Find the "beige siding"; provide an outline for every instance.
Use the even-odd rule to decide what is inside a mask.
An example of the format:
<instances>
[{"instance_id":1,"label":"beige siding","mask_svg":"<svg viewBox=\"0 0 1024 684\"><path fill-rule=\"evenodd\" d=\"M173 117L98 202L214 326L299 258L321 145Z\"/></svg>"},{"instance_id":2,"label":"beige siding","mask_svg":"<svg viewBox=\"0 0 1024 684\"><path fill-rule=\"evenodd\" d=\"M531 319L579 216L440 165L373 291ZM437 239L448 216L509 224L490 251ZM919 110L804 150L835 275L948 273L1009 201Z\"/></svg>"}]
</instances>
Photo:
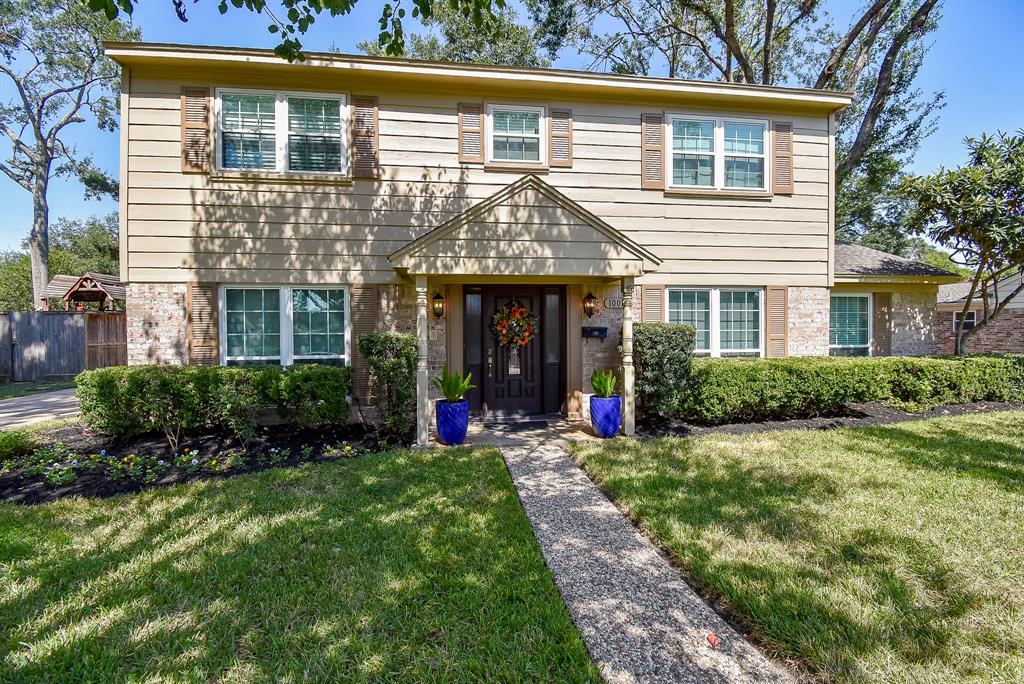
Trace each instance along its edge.
<instances>
[{"instance_id":1,"label":"beige siding","mask_svg":"<svg viewBox=\"0 0 1024 684\"><path fill-rule=\"evenodd\" d=\"M394 282L397 277L386 256L518 179L522 173L484 170L480 165L458 165L456 104L483 96L372 92L361 86L357 93L379 96L381 179L328 184L180 173L180 82L136 70L132 74L128 106L123 211L127 225L127 277L131 282L239 281L322 282ZM545 181L663 259L659 271L639 281L685 284L827 286L830 252L830 137L827 117L790 116L779 112L740 112L794 122L795 195L770 197L692 196L640 190L640 114L657 106L548 101L542 104L573 109L573 166L542 173ZM571 259L602 252L599 238L582 239L555 207L532 206L527 213L508 207L474 226L481 236L507 241L512 258L530 259L531 268L543 269L548 259ZM240 85L213 78L187 85ZM544 236L541 244L525 245L522 235ZM510 220L523 224L523 231L508 231ZM295 88L314 89L315 83L296 82ZM522 101L504 96L495 101Z\"/></svg>"}]
</instances>

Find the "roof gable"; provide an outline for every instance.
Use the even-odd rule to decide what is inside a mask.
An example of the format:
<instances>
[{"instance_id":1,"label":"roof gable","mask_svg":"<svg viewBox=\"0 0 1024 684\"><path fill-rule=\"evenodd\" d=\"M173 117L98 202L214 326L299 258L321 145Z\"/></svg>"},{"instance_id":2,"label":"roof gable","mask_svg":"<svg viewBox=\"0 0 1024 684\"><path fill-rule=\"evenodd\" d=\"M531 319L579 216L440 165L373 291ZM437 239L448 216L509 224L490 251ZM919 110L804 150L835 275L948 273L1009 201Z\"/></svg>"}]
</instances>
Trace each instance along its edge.
<instances>
[{"instance_id":1,"label":"roof gable","mask_svg":"<svg viewBox=\"0 0 1024 684\"><path fill-rule=\"evenodd\" d=\"M463 275L609 276L639 275L656 269L661 261L655 255L534 175L527 175L390 255L392 266L414 273Z\"/></svg>"}]
</instances>

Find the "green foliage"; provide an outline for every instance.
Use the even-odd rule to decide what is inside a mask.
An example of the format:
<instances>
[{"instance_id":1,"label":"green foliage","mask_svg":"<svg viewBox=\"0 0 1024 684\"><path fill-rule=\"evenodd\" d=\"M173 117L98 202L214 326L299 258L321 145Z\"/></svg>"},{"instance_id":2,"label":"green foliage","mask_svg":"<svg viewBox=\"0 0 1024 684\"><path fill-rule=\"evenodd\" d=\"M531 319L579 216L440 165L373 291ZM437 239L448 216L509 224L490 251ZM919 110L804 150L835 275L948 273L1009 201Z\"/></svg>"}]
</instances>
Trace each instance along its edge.
<instances>
[{"instance_id":1,"label":"green foliage","mask_svg":"<svg viewBox=\"0 0 1024 684\"><path fill-rule=\"evenodd\" d=\"M615 392L618 379L612 369L607 369L603 371L595 371L592 375L592 387L596 396L602 398L612 397Z\"/></svg>"},{"instance_id":2,"label":"green foliage","mask_svg":"<svg viewBox=\"0 0 1024 684\"><path fill-rule=\"evenodd\" d=\"M39 437L34 433L24 429L15 428L6 430L0 430L0 463L12 461L31 452L39 446Z\"/></svg>"},{"instance_id":3,"label":"green foliage","mask_svg":"<svg viewBox=\"0 0 1024 684\"><path fill-rule=\"evenodd\" d=\"M695 329L688 325L678 325L658 322L634 323L635 392L640 414L647 417L672 415L684 396L690 378L695 337Z\"/></svg>"},{"instance_id":4,"label":"green foliage","mask_svg":"<svg viewBox=\"0 0 1024 684\"><path fill-rule=\"evenodd\" d=\"M707 424L801 418L840 414L848 403L884 401L913 410L939 405L987 401L1024 402L1024 355L953 358L897 357L860 358L702 359L695 360L691 381L673 413L676 417Z\"/></svg>"},{"instance_id":5,"label":"green foliage","mask_svg":"<svg viewBox=\"0 0 1024 684\"><path fill-rule=\"evenodd\" d=\"M402 56L416 59L516 66L547 67L551 63L539 53L536 34L530 28L519 23L516 12L510 8L503 8L492 14L485 14L482 23L476 23L473 18L447 5L442 4L436 8L432 17L423 23L427 27L438 31L429 35L411 35ZM371 55L382 55L386 52L377 41L365 41L358 44L359 49Z\"/></svg>"},{"instance_id":6,"label":"green foliage","mask_svg":"<svg viewBox=\"0 0 1024 684\"><path fill-rule=\"evenodd\" d=\"M447 364L445 364L440 378L433 378L431 381L445 398L445 400L452 403L461 401L467 392L477 387L471 384L472 374L468 374L464 379L461 374L449 371Z\"/></svg>"},{"instance_id":7,"label":"green foliage","mask_svg":"<svg viewBox=\"0 0 1024 684\"><path fill-rule=\"evenodd\" d=\"M358 347L369 366L372 393L385 430L403 440L409 439L415 430L416 399L415 395L416 339L414 335L402 333L376 332L360 335L357 340Z\"/></svg>"},{"instance_id":8,"label":"green foliage","mask_svg":"<svg viewBox=\"0 0 1024 684\"><path fill-rule=\"evenodd\" d=\"M260 412L268 407L277 407L280 414L306 424L345 423L348 419L347 396L350 392L351 370L346 367L307 365L286 369L269 365L244 367L195 366L184 367L162 366L114 367L82 372L76 379L83 420L91 427L109 435L123 437L153 431L163 432L172 450L176 451L183 435L209 429L227 429L245 443L252 440Z\"/></svg>"}]
</instances>

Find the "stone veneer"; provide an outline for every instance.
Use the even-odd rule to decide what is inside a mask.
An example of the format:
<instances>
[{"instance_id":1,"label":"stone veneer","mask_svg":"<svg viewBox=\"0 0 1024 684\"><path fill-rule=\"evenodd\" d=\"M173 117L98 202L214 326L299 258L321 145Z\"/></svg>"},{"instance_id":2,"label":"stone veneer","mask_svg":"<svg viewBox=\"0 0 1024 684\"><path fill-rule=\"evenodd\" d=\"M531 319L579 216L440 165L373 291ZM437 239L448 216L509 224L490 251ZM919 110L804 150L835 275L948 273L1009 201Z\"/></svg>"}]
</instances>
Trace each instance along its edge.
<instances>
[{"instance_id":1,"label":"stone veneer","mask_svg":"<svg viewBox=\"0 0 1024 684\"><path fill-rule=\"evenodd\" d=\"M182 365L187 362L188 353L186 300L187 286L183 284L129 284L126 289L127 345L127 363L131 365L152 364L165 364Z\"/></svg>"},{"instance_id":2,"label":"stone veneer","mask_svg":"<svg viewBox=\"0 0 1024 684\"><path fill-rule=\"evenodd\" d=\"M892 329L891 356L929 355L936 353L936 340L934 315L937 293L933 292L893 292L891 320Z\"/></svg>"},{"instance_id":3,"label":"stone veneer","mask_svg":"<svg viewBox=\"0 0 1024 684\"><path fill-rule=\"evenodd\" d=\"M827 356L829 352L830 302L830 289L820 287L788 287L788 356Z\"/></svg>"},{"instance_id":4,"label":"stone veneer","mask_svg":"<svg viewBox=\"0 0 1024 684\"><path fill-rule=\"evenodd\" d=\"M971 354L984 353L1024 353L1024 309L1016 309L1006 308L989 323L967 338L964 351ZM936 311L935 322L936 350L940 354L953 354L955 333L953 324L954 311ZM981 316L980 310L977 315Z\"/></svg>"}]
</instances>

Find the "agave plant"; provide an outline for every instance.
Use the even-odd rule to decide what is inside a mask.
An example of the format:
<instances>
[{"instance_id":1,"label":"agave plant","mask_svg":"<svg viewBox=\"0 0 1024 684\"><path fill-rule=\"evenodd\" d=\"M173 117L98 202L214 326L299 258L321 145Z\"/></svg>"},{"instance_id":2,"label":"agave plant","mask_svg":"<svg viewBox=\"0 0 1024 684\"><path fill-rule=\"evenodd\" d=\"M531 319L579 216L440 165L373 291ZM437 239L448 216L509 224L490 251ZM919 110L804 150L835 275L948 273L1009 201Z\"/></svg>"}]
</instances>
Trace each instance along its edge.
<instances>
[{"instance_id":1,"label":"agave plant","mask_svg":"<svg viewBox=\"0 0 1024 684\"><path fill-rule=\"evenodd\" d=\"M597 397L606 398L613 396L617 383L617 378L613 370L608 369L603 371L594 372L592 376L592 386Z\"/></svg>"},{"instance_id":2,"label":"agave plant","mask_svg":"<svg viewBox=\"0 0 1024 684\"><path fill-rule=\"evenodd\" d=\"M440 378L433 378L431 381L438 389L448 402L456 402L461 401L466 393L476 387L471 382L472 374L470 373L464 379L460 373L450 372L446 364Z\"/></svg>"}]
</instances>

